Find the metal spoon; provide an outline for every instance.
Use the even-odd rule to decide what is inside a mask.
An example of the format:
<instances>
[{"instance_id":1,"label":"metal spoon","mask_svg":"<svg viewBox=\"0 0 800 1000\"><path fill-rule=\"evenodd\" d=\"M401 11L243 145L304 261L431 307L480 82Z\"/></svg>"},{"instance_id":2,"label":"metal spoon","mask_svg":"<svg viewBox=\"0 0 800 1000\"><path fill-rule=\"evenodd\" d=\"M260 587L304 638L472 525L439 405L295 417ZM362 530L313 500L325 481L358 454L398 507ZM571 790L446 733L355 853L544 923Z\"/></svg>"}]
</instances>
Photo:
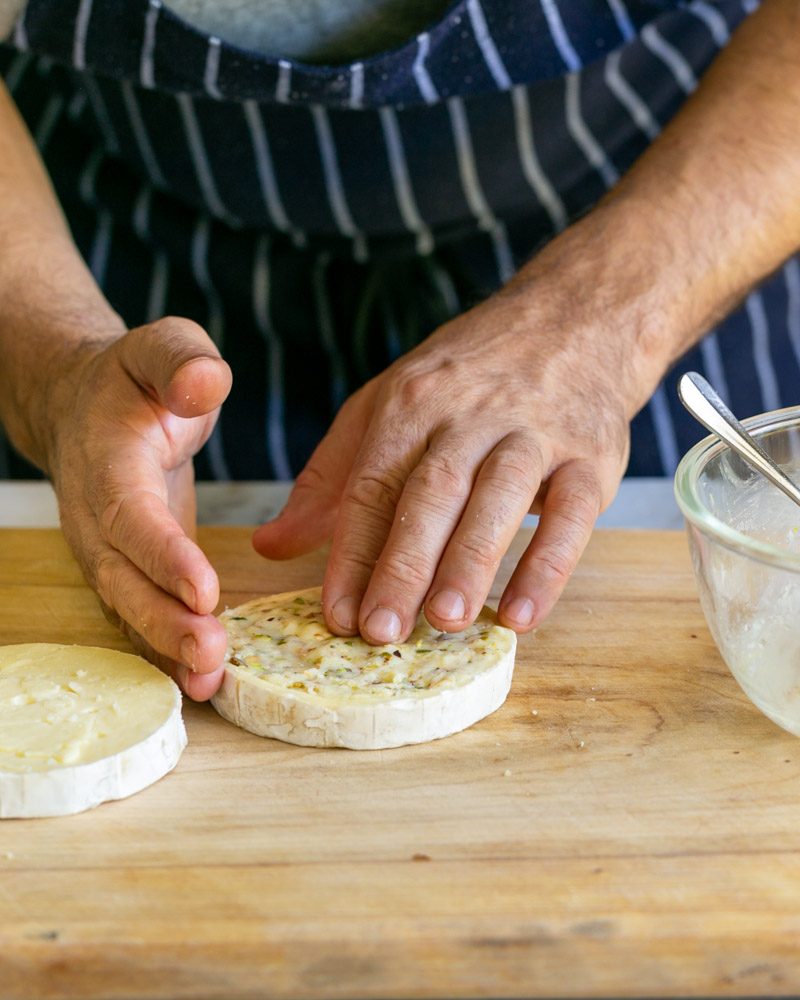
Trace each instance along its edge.
<instances>
[{"instance_id":1,"label":"metal spoon","mask_svg":"<svg viewBox=\"0 0 800 1000\"><path fill-rule=\"evenodd\" d=\"M754 439L724 403L708 382L696 372L688 372L681 376L678 385L678 396L685 407L697 420L726 443L743 459L771 482L796 503L800 506L800 489L778 466Z\"/></svg>"}]
</instances>

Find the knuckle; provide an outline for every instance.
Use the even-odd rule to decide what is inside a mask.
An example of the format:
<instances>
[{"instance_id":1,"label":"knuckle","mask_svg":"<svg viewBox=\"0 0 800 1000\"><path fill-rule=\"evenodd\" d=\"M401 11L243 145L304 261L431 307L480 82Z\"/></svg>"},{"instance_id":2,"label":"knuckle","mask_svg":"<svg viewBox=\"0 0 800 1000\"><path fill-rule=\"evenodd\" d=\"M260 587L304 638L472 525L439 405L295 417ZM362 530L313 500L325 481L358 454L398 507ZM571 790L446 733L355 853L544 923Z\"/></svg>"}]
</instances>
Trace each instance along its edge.
<instances>
[{"instance_id":1,"label":"knuckle","mask_svg":"<svg viewBox=\"0 0 800 1000\"><path fill-rule=\"evenodd\" d=\"M198 323L184 317L167 316L131 331L126 335L127 349L138 357L149 356L155 359L157 369L164 372L175 372L195 356L206 356L218 354L206 332Z\"/></svg>"},{"instance_id":2,"label":"knuckle","mask_svg":"<svg viewBox=\"0 0 800 1000\"><path fill-rule=\"evenodd\" d=\"M602 503L602 491L598 479L592 474L587 472L574 477L559 497L559 502L561 506L561 516L574 527L583 530L587 524L593 523L600 511Z\"/></svg>"},{"instance_id":3,"label":"knuckle","mask_svg":"<svg viewBox=\"0 0 800 1000\"><path fill-rule=\"evenodd\" d=\"M412 368L405 368L396 373L390 384L390 395L393 405L405 411L414 411L434 398L441 389L442 371L425 371Z\"/></svg>"},{"instance_id":4,"label":"knuckle","mask_svg":"<svg viewBox=\"0 0 800 1000\"><path fill-rule=\"evenodd\" d=\"M531 562L543 571L543 575L555 581L558 585L562 586L566 584L572 573L575 565L570 552L566 547L555 545L545 545L532 558Z\"/></svg>"},{"instance_id":5,"label":"knuckle","mask_svg":"<svg viewBox=\"0 0 800 1000\"><path fill-rule=\"evenodd\" d=\"M478 570L482 574L494 570L498 562L498 556L494 542L481 533L468 531L457 538L456 543L461 559L469 564L472 571Z\"/></svg>"},{"instance_id":6,"label":"knuckle","mask_svg":"<svg viewBox=\"0 0 800 1000\"><path fill-rule=\"evenodd\" d=\"M409 478L409 484L413 490L425 497L436 497L465 499L469 493L470 481L465 474L465 464L461 457L455 454L440 454L431 457L417 467Z\"/></svg>"},{"instance_id":7,"label":"knuckle","mask_svg":"<svg viewBox=\"0 0 800 1000\"><path fill-rule=\"evenodd\" d=\"M371 471L365 471L356 476L349 485L347 498L352 504L368 514L379 517L388 523L404 484L400 476L385 469Z\"/></svg>"},{"instance_id":8,"label":"knuckle","mask_svg":"<svg viewBox=\"0 0 800 1000\"><path fill-rule=\"evenodd\" d=\"M487 463L484 472L484 478L515 499L521 500L530 494L534 482L538 483L542 465L541 451L531 443L516 443L495 453Z\"/></svg>"},{"instance_id":9,"label":"knuckle","mask_svg":"<svg viewBox=\"0 0 800 1000\"><path fill-rule=\"evenodd\" d=\"M429 568L423 559L417 554L401 550L396 550L386 555L380 564L380 573L384 582L390 586L393 590L402 594L417 594L426 590L429 585L431 576Z\"/></svg>"},{"instance_id":10,"label":"knuckle","mask_svg":"<svg viewBox=\"0 0 800 1000\"><path fill-rule=\"evenodd\" d=\"M295 499L300 496L323 497L335 499L338 493L333 487L330 474L326 474L324 470L312 461L305 466L297 476L292 489L292 495Z\"/></svg>"},{"instance_id":11,"label":"knuckle","mask_svg":"<svg viewBox=\"0 0 800 1000\"><path fill-rule=\"evenodd\" d=\"M321 469L311 462L305 466L298 475L295 481L294 488L304 490L311 490L315 491L326 488L328 484L327 480Z\"/></svg>"},{"instance_id":12,"label":"knuckle","mask_svg":"<svg viewBox=\"0 0 800 1000\"><path fill-rule=\"evenodd\" d=\"M103 550L96 557L90 568L90 582L103 602L112 609L119 610L119 605L117 600L118 592L118 564L116 556L112 550Z\"/></svg>"},{"instance_id":13,"label":"knuckle","mask_svg":"<svg viewBox=\"0 0 800 1000\"><path fill-rule=\"evenodd\" d=\"M110 495L108 491L100 487L100 491L106 494L100 510L98 521L103 536L112 542L120 539L123 532L123 511L130 497L125 495L117 496Z\"/></svg>"},{"instance_id":14,"label":"knuckle","mask_svg":"<svg viewBox=\"0 0 800 1000\"><path fill-rule=\"evenodd\" d=\"M340 573L349 578L359 580L367 580L375 569L375 560L356 551L350 551L345 554L341 554L338 568Z\"/></svg>"}]
</instances>

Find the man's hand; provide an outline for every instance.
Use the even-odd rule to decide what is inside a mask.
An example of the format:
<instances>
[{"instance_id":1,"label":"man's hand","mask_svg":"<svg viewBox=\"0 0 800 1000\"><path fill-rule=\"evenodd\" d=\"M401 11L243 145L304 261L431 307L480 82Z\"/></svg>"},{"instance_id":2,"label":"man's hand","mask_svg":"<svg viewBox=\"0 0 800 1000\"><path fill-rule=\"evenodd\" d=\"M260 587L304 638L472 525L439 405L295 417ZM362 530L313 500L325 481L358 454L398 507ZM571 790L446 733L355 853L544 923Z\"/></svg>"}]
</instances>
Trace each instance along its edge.
<instances>
[{"instance_id":1,"label":"man's hand","mask_svg":"<svg viewBox=\"0 0 800 1000\"><path fill-rule=\"evenodd\" d=\"M63 531L87 579L100 596L107 616L129 636L138 650L175 678L187 695L200 701L211 696L220 684L226 640L224 629L212 615L220 595L216 573L194 541L195 503L192 458L211 433L220 406L231 388L231 372L204 331L189 320L168 318L131 331L101 349L84 349L58 380L49 409L53 441L47 463L58 498Z\"/></svg>"},{"instance_id":2,"label":"man's hand","mask_svg":"<svg viewBox=\"0 0 800 1000\"><path fill-rule=\"evenodd\" d=\"M528 508L542 510L535 538L516 569L499 604L500 621L522 632L537 624L551 608L578 560L598 512L610 501L626 463L628 423L670 365L758 282L800 246L800 141L796 121L800 92L800 7L796 0L764 0L759 10L746 20L673 121L597 208L552 241L500 294L450 323L350 399L301 476L283 514L255 534L255 548L272 559L294 555L334 537L323 593L328 626L340 635L359 631L374 643L406 637L421 605L432 625L447 631L462 628L477 615L500 559Z\"/></svg>"},{"instance_id":3,"label":"man's hand","mask_svg":"<svg viewBox=\"0 0 800 1000\"><path fill-rule=\"evenodd\" d=\"M596 518L613 497L627 462L630 418L630 352L624 336L612 337L591 310L591 289L576 294L563 283L557 297L550 294L539 263L536 276L521 277L506 290L449 323L349 399L301 475L281 516L258 529L253 542L260 553L271 558L288 558L334 538L323 588L323 608L330 629L341 636L360 632L371 643L401 642L411 631L421 606L431 624L444 631L458 631L473 621L485 601L501 559L529 509L541 510L539 529L510 580L499 606L500 622L522 633L532 628L550 611L578 562Z\"/></svg>"}]
</instances>

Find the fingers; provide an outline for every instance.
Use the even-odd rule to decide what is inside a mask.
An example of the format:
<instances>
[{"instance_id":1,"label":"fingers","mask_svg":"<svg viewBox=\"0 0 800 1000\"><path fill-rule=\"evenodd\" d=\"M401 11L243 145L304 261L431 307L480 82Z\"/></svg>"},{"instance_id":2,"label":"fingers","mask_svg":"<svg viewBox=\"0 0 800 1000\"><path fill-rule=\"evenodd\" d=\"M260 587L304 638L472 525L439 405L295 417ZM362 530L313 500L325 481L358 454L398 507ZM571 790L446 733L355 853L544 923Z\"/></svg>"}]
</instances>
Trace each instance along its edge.
<instances>
[{"instance_id":1,"label":"fingers","mask_svg":"<svg viewBox=\"0 0 800 1000\"><path fill-rule=\"evenodd\" d=\"M132 331L92 357L74 386L74 401L59 436L58 474L55 478L64 533L86 577L111 615L144 653L173 675L190 697L207 698L218 685L227 642L225 630L212 614L220 597L217 575L193 539L195 502L191 458L211 433L217 409L230 388L230 371L201 327L186 320L166 319Z\"/></svg>"},{"instance_id":2,"label":"fingers","mask_svg":"<svg viewBox=\"0 0 800 1000\"><path fill-rule=\"evenodd\" d=\"M557 469L549 479L539 524L533 539L520 560L499 603L498 616L500 623L519 632L529 631L543 620L553 607L573 572L586 545L603 504L603 491L596 466L586 460L574 460Z\"/></svg>"},{"instance_id":3,"label":"fingers","mask_svg":"<svg viewBox=\"0 0 800 1000\"><path fill-rule=\"evenodd\" d=\"M223 666L204 674L196 673L186 666L163 655L156 650L138 633L113 610L101 601L101 606L108 621L126 635L137 653L147 659L168 675L174 679L184 693L194 701L207 701L218 689L224 677L224 670Z\"/></svg>"},{"instance_id":4,"label":"fingers","mask_svg":"<svg viewBox=\"0 0 800 1000\"><path fill-rule=\"evenodd\" d=\"M424 605L427 620L442 631L458 631L474 621L486 601L500 562L530 508L540 483L543 471L543 458L538 449L521 434L512 434L498 444L482 465L466 508L441 558Z\"/></svg>"},{"instance_id":5,"label":"fingers","mask_svg":"<svg viewBox=\"0 0 800 1000\"><path fill-rule=\"evenodd\" d=\"M457 631L476 618L489 592L498 564L531 503L541 476L541 455L515 434L492 448L477 436L464 438L449 434L434 442L403 484L401 468L396 470L393 478L362 467L349 486L324 586L325 608L333 621L332 628L345 634L358 628L367 640L377 644L403 640L410 633L426 595L425 612L430 623L444 631Z\"/></svg>"},{"instance_id":6,"label":"fingers","mask_svg":"<svg viewBox=\"0 0 800 1000\"><path fill-rule=\"evenodd\" d=\"M323 611L329 627L336 635L351 635L360 630L365 639L375 643L401 641L413 625L406 601L393 598L385 604L380 603L380 595L387 590L421 593L418 608L427 585L424 553L435 547L452 517L447 514L453 503L445 498L438 514L431 505L401 501L408 478L424 451L424 447L407 428L399 427L388 433L378 449L369 438L363 445L364 458L355 464L342 497L323 586ZM396 520L398 535L412 538L409 558L392 558L394 549L385 554L382 579L390 578L392 586L376 591L377 595L367 610L362 605L362 599ZM442 498L442 492L432 484L437 472L430 463L416 472L409 485L413 495L429 497L434 504ZM457 489L462 504L469 491L469 482L465 480Z\"/></svg>"},{"instance_id":7,"label":"fingers","mask_svg":"<svg viewBox=\"0 0 800 1000\"><path fill-rule=\"evenodd\" d=\"M178 416L189 417L206 414L220 406L230 391L232 380L230 369L203 328L189 320L181 318L166 318L131 331L116 344L121 365L134 381L165 407Z\"/></svg>"},{"instance_id":8,"label":"fingers","mask_svg":"<svg viewBox=\"0 0 800 1000\"><path fill-rule=\"evenodd\" d=\"M285 507L275 519L259 527L253 535L253 546L259 554L271 559L289 559L316 549L331 538L342 493L357 453L361 445L374 394L374 384L369 384L346 401L326 434L297 478Z\"/></svg>"},{"instance_id":9,"label":"fingers","mask_svg":"<svg viewBox=\"0 0 800 1000\"><path fill-rule=\"evenodd\" d=\"M103 536L112 547L124 555L157 586L182 601L188 609L200 615L213 613L219 599L218 578L201 549L189 539L164 502L156 493L138 487L120 491L96 512Z\"/></svg>"},{"instance_id":10,"label":"fingers","mask_svg":"<svg viewBox=\"0 0 800 1000\"><path fill-rule=\"evenodd\" d=\"M121 553L97 540L98 548L92 552L87 566L89 581L104 603L110 607L159 653L183 664L196 672L207 673L219 667L223 660L226 647L225 628L211 615L196 615L182 603L163 591L149 579Z\"/></svg>"},{"instance_id":11,"label":"fingers","mask_svg":"<svg viewBox=\"0 0 800 1000\"><path fill-rule=\"evenodd\" d=\"M69 520L80 525L80 543L72 546L81 561L88 580L106 604L129 626L128 635L140 635L152 650L170 662L177 662L201 675L219 669L227 645L224 629L212 614L220 596L217 576L201 549L186 534L161 495L164 485L150 453L118 443L116 459L107 475L98 479L87 496L86 509L72 511ZM198 683L184 673L184 690L198 690ZM192 479L176 470L175 477L182 477L184 490L192 491ZM188 505L180 490L172 500L181 508Z\"/></svg>"}]
</instances>

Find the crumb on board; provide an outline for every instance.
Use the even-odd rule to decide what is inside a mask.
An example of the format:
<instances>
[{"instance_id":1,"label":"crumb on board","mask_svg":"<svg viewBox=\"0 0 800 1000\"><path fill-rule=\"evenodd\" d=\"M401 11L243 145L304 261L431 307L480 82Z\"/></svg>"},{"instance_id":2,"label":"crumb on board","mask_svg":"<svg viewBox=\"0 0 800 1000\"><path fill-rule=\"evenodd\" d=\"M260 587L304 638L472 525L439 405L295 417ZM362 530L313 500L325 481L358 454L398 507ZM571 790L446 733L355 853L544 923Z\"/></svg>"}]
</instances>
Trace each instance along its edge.
<instances>
[{"instance_id":1,"label":"crumb on board","mask_svg":"<svg viewBox=\"0 0 800 1000\"><path fill-rule=\"evenodd\" d=\"M512 772L511 769L506 769L502 772L504 777L508 777L512 776Z\"/></svg>"}]
</instances>

